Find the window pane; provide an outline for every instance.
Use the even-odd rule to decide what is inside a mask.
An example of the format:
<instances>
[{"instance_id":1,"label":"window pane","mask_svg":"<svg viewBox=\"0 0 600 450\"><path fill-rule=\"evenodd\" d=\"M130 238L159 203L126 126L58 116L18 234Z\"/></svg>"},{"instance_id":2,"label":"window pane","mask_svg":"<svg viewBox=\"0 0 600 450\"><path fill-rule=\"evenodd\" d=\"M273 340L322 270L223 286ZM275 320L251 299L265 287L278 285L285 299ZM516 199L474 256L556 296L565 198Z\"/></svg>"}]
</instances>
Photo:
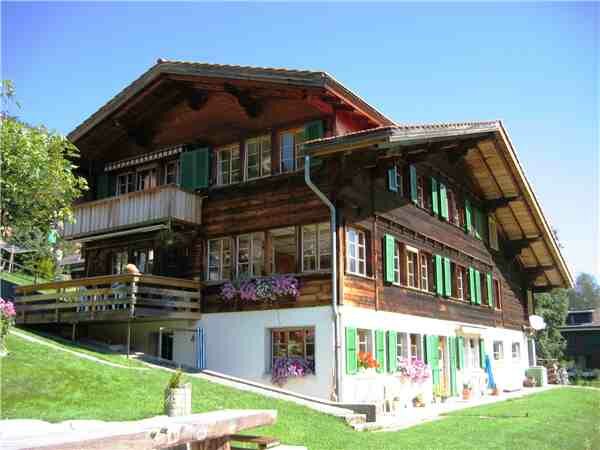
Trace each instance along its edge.
<instances>
[{"instance_id":1,"label":"window pane","mask_svg":"<svg viewBox=\"0 0 600 450\"><path fill-rule=\"evenodd\" d=\"M332 238L330 232L330 224L327 222L318 225L319 241L319 270L327 270L331 269L331 242Z\"/></svg>"},{"instance_id":2,"label":"window pane","mask_svg":"<svg viewBox=\"0 0 600 450\"><path fill-rule=\"evenodd\" d=\"M294 137L292 133L285 133L281 135L281 172L287 172L293 170L294 152Z\"/></svg>"},{"instance_id":3,"label":"window pane","mask_svg":"<svg viewBox=\"0 0 600 450\"><path fill-rule=\"evenodd\" d=\"M294 227L287 227L285 228L275 229L268 232L270 235L272 248L271 263L272 264L271 271L274 273L296 273L297 262L296 253L297 252L296 235Z\"/></svg>"},{"instance_id":4,"label":"window pane","mask_svg":"<svg viewBox=\"0 0 600 450\"><path fill-rule=\"evenodd\" d=\"M303 239L302 243L303 249L303 271L312 271L316 270L316 261L317 241L316 237L317 229L317 225L308 225L302 227Z\"/></svg>"}]
</instances>

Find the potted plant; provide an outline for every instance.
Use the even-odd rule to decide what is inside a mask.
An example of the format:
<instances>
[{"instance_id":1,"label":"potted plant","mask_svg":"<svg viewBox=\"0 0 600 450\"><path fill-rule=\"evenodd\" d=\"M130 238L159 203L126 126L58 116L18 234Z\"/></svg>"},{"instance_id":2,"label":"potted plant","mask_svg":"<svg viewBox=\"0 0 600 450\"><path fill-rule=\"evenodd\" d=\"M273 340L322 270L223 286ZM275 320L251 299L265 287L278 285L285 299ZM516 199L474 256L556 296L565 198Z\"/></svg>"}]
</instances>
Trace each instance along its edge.
<instances>
[{"instance_id":1,"label":"potted plant","mask_svg":"<svg viewBox=\"0 0 600 450\"><path fill-rule=\"evenodd\" d=\"M425 405L424 401L423 400L423 395L421 394L419 394L413 398L413 406L416 407L424 407Z\"/></svg>"},{"instance_id":2,"label":"potted plant","mask_svg":"<svg viewBox=\"0 0 600 450\"><path fill-rule=\"evenodd\" d=\"M472 387L470 383L466 383L463 385L463 389L462 396L463 400L469 400L471 395Z\"/></svg>"},{"instance_id":3,"label":"potted plant","mask_svg":"<svg viewBox=\"0 0 600 450\"><path fill-rule=\"evenodd\" d=\"M177 416L182 416L191 414L191 383L184 383L182 371L178 368L173 374L170 379L165 390L164 407L165 414L170 417Z\"/></svg>"},{"instance_id":4,"label":"potted plant","mask_svg":"<svg viewBox=\"0 0 600 450\"><path fill-rule=\"evenodd\" d=\"M379 363L375 360L370 352L358 352L358 366L360 371L363 372L371 371L371 372L375 369L379 367Z\"/></svg>"}]
</instances>

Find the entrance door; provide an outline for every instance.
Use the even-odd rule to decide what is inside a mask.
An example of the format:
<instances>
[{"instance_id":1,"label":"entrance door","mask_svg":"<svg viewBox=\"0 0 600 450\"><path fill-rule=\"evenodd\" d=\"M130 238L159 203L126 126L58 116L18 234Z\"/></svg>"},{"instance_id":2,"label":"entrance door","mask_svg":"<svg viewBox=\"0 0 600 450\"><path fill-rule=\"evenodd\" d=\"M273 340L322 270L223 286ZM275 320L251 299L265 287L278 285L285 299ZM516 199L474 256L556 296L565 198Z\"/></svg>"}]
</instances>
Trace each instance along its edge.
<instances>
[{"instance_id":1,"label":"entrance door","mask_svg":"<svg viewBox=\"0 0 600 450\"><path fill-rule=\"evenodd\" d=\"M173 360L173 333L167 333L163 333L162 338L161 349L161 353L160 357L169 360Z\"/></svg>"}]
</instances>

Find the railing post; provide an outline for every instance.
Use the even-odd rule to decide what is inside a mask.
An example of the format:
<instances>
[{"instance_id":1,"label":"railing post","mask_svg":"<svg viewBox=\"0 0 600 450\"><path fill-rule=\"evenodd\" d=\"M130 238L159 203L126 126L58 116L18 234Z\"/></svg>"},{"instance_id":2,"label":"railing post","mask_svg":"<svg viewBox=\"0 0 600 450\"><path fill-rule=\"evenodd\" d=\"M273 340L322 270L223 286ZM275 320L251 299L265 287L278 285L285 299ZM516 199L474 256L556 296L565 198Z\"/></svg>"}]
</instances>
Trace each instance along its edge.
<instances>
[{"instance_id":1,"label":"railing post","mask_svg":"<svg viewBox=\"0 0 600 450\"><path fill-rule=\"evenodd\" d=\"M131 284L130 303L130 318L133 318L135 314L135 310L136 298L138 290L138 283L140 279L140 277L133 277Z\"/></svg>"}]
</instances>

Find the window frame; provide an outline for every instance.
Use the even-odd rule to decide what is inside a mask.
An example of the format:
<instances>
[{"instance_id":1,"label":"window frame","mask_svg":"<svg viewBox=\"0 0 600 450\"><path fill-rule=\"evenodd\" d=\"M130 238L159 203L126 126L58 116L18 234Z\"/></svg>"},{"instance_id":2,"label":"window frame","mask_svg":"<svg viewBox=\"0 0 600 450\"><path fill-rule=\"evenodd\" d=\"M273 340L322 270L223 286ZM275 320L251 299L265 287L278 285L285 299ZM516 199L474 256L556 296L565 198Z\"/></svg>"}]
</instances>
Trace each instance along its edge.
<instances>
[{"instance_id":1,"label":"window frame","mask_svg":"<svg viewBox=\"0 0 600 450\"><path fill-rule=\"evenodd\" d=\"M224 237L209 239L207 241L207 253L206 276L206 281L213 281L217 282L229 280L233 279L235 276L233 264L233 260L236 251L234 247L234 239L230 236L226 236L228 237ZM216 266L210 266L210 258L211 242L219 242L219 261L220 263L218 267L219 273L218 279L214 280L210 279L211 268ZM226 266L223 264L224 258L224 247L222 242L229 241L230 249L230 257L229 255L230 262L229 266ZM230 268L231 278L223 278L223 268L228 267Z\"/></svg>"},{"instance_id":2,"label":"window frame","mask_svg":"<svg viewBox=\"0 0 600 450\"><path fill-rule=\"evenodd\" d=\"M466 273L464 267L458 264L454 263L455 275L454 280L455 278L455 298L462 301L466 300L465 293L465 285Z\"/></svg>"},{"instance_id":3,"label":"window frame","mask_svg":"<svg viewBox=\"0 0 600 450\"><path fill-rule=\"evenodd\" d=\"M497 278L493 278L492 281L493 288L494 302L494 307L497 311L502 309L502 290L500 280Z\"/></svg>"},{"instance_id":4,"label":"window frame","mask_svg":"<svg viewBox=\"0 0 600 450\"><path fill-rule=\"evenodd\" d=\"M503 341L499 340L501 341L495 340L497 341L493 341L493 357L495 361L500 361L504 359L503 342Z\"/></svg>"},{"instance_id":5,"label":"window frame","mask_svg":"<svg viewBox=\"0 0 600 450\"><path fill-rule=\"evenodd\" d=\"M316 373L316 326L308 326L302 327L287 327L269 328L270 336L271 358L270 363L272 369L275 358L275 342L274 333L286 333L288 336L286 342L287 349L285 358L289 358L290 333L298 331L303 331L303 355L302 359L306 361L312 361L313 373ZM312 357L309 357L307 348L312 344ZM312 342L309 342L307 332L311 333L312 337Z\"/></svg>"},{"instance_id":6,"label":"window frame","mask_svg":"<svg viewBox=\"0 0 600 450\"><path fill-rule=\"evenodd\" d=\"M521 349L520 342L512 342L511 348L512 358L514 360L521 360ZM515 353L515 345L517 350Z\"/></svg>"},{"instance_id":7,"label":"window frame","mask_svg":"<svg viewBox=\"0 0 600 450\"><path fill-rule=\"evenodd\" d=\"M419 267L419 250L414 247L408 246L406 244L404 248L406 257L405 261L406 267L406 286L415 289L419 289L419 280L420 276ZM410 284L411 272L410 268L412 264L413 269L412 276L415 285ZM411 255L416 256L412 259Z\"/></svg>"},{"instance_id":8,"label":"window frame","mask_svg":"<svg viewBox=\"0 0 600 450\"><path fill-rule=\"evenodd\" d=\"M218 147L216 150L217 158L217 177L216 182L217 186L226 186L241 183L244 178L244 171L240 145L239 143L233 143L225 146ZM229 152L229 159L228 157L229 169L227 172L228 182L224 182L223 177L222 167L224 160L222 156L224 152ZM233 161L237 159L239 162L238 176L237 181L233 181ZM236 150L238 155L235 159L233 155Z\"/></svg>"},{"instance_id":9,"label":"window frame","mask_svg":"<svg viewBox=\"0 0 600 450\"><path fill-rule=\"evenodd\" d=\"M424 252L419 251L418 257L419 263L418 271L419 273L419 289L428 292L429 290L429 269L428 254Z\"/></svg>"},{"instance_id":10,"label":"window frame","mask_svg":"<svg viewBox=\"0 0 600 450\"><path fill-rule=\"evenodd\" d=\"M180 185L180 159L171 159L173 160L166 161L164 165L164 178L163 180L165 185L173 184L177 186ZM175 182L168 182L169 172L169 168L174 166L174 174Z\"/></svg>"},{"instance_id":11,"label":"window frame","mask_svg":"<svg viewBox=\"0 0 600 450\"><path fill-rule=\"evenodd\" d=\"M121 173L116 175L116 187L115 191L117 196L125 195L134 192L136 192L137 188L137 179L136 175L137 175L136 171L129 171ZM121 192L121 181L120 181L122 177L125 177L126 192ZM130 183L128 177L131 177L131 184ZM130 184L132 188L130 190Z\"/></svg>"},{"instance_id":12,"label":"window frame","mask_svg":"<svg viewBox=\"0 0 600 450\"><path fill-rule=\"evenodd\" d=\"M159 172L157 163L153 163L142 166L136 167L135 174L135 179L136 191L143 191L152 189L158 186L159 180ZM151 184L153 180L154 185L151 185L148 187L141 187L140 184L143 180L144 176L142 174L146 172L150 172L151 176Z\"/></svg>"},{"instance_id":13,"label":"window frame","mask_svg":"<svg viewBox=\"0 0 600 450\"><path fill-rule=\"evenodd\" d=\"M393 284L397 286L401 286L401 255L402 257L401 247L402 243L395 239L394 240L394 254L393 258L394 262L394 280Z\"/></svg>"},{"instance_id":14,"label":"window frame","mask_svg":"<svg viewBox=\"0 0 600 450\"><path fill-rule=\"evenodd\" d=\"M303 126L298 128L292 128L283 130L279 132L279 149L278 147L280 161L279 162L279 169L280 173L290 173L302 169L304 166L304 157L301 146L304 141L304 130ZM288 159L284 160L283 149L284 151L283 141L285 135L290 135L293 137L292 160L291 158L292 168L284 171L284 161L291 161ZM299 135L301 139L298 139Z\"/></svg>"},{"instance_id":15,"label":"window frame","mask_svg":"<svg viewBox=\"0 0 600 450\"><path fill-rule=\"evenodd\" d=\"M367 237L365 231L352 227L348 227L346 230L346 273L358 276L367 277ZM350 239L350 233L356 233L357 239L354 244ZM355 263L356 271L351 271L351 260L355 258ZM355 257L351 256L350 251L351 246L355 246ZM364 273L360 273L360 263L363 262ZM363 251L363 257L361 260L360 253L361 248ZM360 242L360 238L362 235L362 245Z\"/></svg>"},{"instance_id":16,"label":"window frame","mask_svg":"<svg viewBox=\"0 0 600 450\"><path fill-rule=\"evenodd\" d=\"M265 272L265 250L266 236L264 231L260 231L258 232L244 233L235 236L235 273L236 279L243 279L264 276L261 274L255 274L255 264L262 264L262 271ZM240 263L240 238L244 238L248 236L249 244L249 254L248 261L244 263ZM256 256L255 247L255 235L262 235L262 240L263 246L261 251L262 261ZM241 264L247 264L249 271L247 277L241 277L239 268Z\"/></svg>"},{"instance_id":17,"label":"window frame","mask_svg":"<svg viewBox=\"0 0 600 450\"><path fill-rule=\"evenodd\" d=\"M243 181L250 181L271 176L272 172L272 149L271 134L264 134L262 135L247 139L244 143L244 158ZM249 170L250 168L248 163L249 155L249 146L254 143L258 144L258 176L249 177ZM265 155L268 155L269 166L268 171L264 170L263 161ZM268 148L264 144L268 142Z\"/></svg>"},{"instance_id":18,"label":"window frame","mask_svg":"<svg viewBox=\"0 0 600 450\"><path fill-rule=\"evenodd\" d=\"M356 343L356 348L358 353L362 352L361 347L364 341L365 348L364 352L371 353L371 355L375 356L374 345L373 330L369 329L361 328L357 328L356 335L357 342ZM364 335L364 340L360 338Z\"/></svg>"},{"instance_id":19,"label":"window frame","mask_svg":"<svg viewBox=\"0 0 600 450\"><path fill-rule=\"evenodd\" d=\"M425 177L417 174L417 206L423 209L427 209L426 200L426 196Z\"/></svg>"},{"instance_id":20,"label":"window frame","mask_svg":"<svg viewBox=\"0 0 600 450\"><path fill-rule=\"evenodd\" d=\"M328 222L321 222L314 224L308 224L300 226L301 254L301 260L300 269L302 273L311 273L331 271L332 269L331 265L333 257L332 250L332 241L329 245L329 253L322 253L320 236L323 229L327 229L329 234L331 233L331 224ZM305 268L305 228L309 227L315 227L314 233L315 247L315 253L313 256L315 259L315 269L311 270ZM321 268L321 257L329 255L330 267L328 268Z\"/></svg>"}]
</instances>

